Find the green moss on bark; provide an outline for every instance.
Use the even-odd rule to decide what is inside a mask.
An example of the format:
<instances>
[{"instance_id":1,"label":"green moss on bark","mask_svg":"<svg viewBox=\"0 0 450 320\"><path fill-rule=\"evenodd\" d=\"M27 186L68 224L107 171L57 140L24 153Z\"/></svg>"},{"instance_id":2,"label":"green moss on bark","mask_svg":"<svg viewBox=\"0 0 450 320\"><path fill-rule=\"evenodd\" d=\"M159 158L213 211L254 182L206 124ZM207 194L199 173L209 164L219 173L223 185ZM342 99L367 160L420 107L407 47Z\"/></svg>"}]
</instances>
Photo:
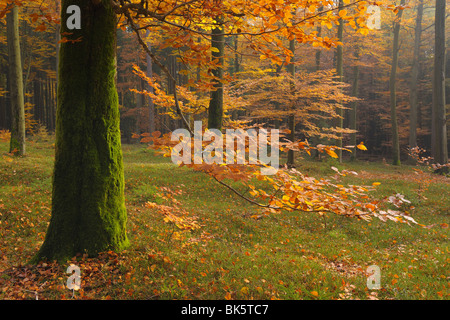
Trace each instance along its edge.
<instances>
[{"instance_id":1,"label":"green moss on bark","mask_svg":"<svg viewBox=\"0 0 450 320\"><path fill-rule=\"evenodd\" d=\"M129 244L126 234L126 212L124 196L124 186L123 163L120 138L118 100L115 84L116 69L115 60L116 34L115 15L108 0L96 5L90 0L78 1L82 16L82 30L66 30L66 8L75 1L64 0L62 4L62 32L72 32L71 38L76 39L81 36L81 42L65 43L61 45L60 54L55 163L53 178L52 216L45 240L34 261L47 259L52 260L63 260L72 257L78 253L94 254L107 250L121 250Z\"/></svg>"}]
</instances>

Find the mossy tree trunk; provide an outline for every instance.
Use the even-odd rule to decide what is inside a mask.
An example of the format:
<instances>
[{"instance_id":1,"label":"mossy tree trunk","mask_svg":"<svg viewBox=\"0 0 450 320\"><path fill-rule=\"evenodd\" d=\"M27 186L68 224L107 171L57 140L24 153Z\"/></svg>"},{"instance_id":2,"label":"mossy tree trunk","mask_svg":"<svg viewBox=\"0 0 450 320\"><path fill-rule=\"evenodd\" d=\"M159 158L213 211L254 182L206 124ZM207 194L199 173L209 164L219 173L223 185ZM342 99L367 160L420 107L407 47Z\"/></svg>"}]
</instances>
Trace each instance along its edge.
<instances>
[{"instance_id":1,"label":"mossy tree trunk","mask_svg":"<svg viewBox=\"0 0 450 320\"><path fill-rule=\"evenodd\" d=\"M14 5L7 15L7 33L8 55L9 67L11 107L11 127L10 152L16 151L15 155L25 155L25 119L24 104L23 81L23 77L21 57L20 47L18 6Z\"/></svg>"},{"instance_id":2,"label":"mossy tree trunk","mask_svg":"<svg viewBox=\"0 0 450 320\"><path fill-rule=\"evenodd\" d=\"M105 250L121 250L128 245L126 230L126 211L124 197L124 178L119 123L118 97L115 85L116 77L116 18L109 0L98 1L86 0L79 1L63 0L61 14L61 32L72 32L71 39L81 38L80 42L70 42L62 43L60 48L55 163L53 177L52 214L45 240L34 261L47 259L63 261L79 253L86 253L92 255ZM68 30L66 26L67 17L67 6L77 4L81 10L81 29Z\"/></svg>"}]
</instances>

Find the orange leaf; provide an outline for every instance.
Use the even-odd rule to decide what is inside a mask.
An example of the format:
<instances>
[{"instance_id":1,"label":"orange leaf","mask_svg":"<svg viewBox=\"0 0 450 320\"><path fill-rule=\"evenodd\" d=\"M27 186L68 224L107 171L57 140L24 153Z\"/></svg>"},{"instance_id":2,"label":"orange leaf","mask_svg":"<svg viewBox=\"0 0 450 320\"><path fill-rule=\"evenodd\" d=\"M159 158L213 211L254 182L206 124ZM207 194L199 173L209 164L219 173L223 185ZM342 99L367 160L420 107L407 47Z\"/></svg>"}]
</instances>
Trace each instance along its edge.
<instances>
[{"instance_id":1,"label":"orange leaf","mask_svg":"<svg viewBox=\"0 0 450 320\"><path fill-rule=\"evenodd\" d=\"M38 27L35 28L35 31L44 31L46 30L46 26L45 23L41 23Z\"/></svg>"},{"instance_id":2,"label":"orange leaf","mask_svg":"<svg viewBox=\"0 0 450 320\"><path fill-rule=\"evenodd\" d=\"M332 150L327 148L326 150L325 148L326 153L332 157L334 158L338 158L338 155Z\"/></svg>"},{"instance_id":3,"label":"orange leaf","mask_svg":"<svg viewBox=\"0 0 450 320\"><path fill-rule=\"evenodd\" d=\"M362 141L361 143L357 145L357 148L361 150L367 151L368 150L364 145Z\"/></svg>"}]
</instances>

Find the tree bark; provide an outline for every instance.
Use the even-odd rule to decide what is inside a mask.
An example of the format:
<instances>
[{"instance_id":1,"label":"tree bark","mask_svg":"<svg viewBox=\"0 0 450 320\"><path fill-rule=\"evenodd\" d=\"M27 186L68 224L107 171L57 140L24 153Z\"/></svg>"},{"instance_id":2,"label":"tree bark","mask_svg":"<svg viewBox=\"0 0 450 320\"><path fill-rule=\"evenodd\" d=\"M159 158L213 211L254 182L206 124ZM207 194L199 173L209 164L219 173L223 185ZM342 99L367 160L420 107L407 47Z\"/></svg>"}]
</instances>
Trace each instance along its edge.
<instances>
[{"instance_id":1,"label":"tree bark","mask_svg":"<svg viewBox=\"0 0 450 320\"><path fill-rule=\"evenodd\" d=\"M23 81L22 67L20 47L19 30L19 9L15 4L7 16L7 34L8 52L9 66L10 86L11 108L11 127L10 152L17 150L16 155L26 155L25 138L25 119L24 104Z\"/></svg>"},{"instance_id":2,"label":"tree bark","mask_svg":"<svg viewBox=\"0 0 450 320\"><path fill-rule=\"evenodd\" d=\"M360 49L358 45L355 49L355 61L356 65L353 68L353 76L352 97L358 97L359 89L359 72L360 74L359 65L359 59L360 55L359 51ZM356 131L357 127L357 112L358 102L353 100L352 107L350 113L350 129ZM351 155L350 158L352 161L356 160L357 154L357 147L356 149L357 141L357 133L355 132L350 135L350 145L355 146Z\"/></svg>"},{"instance_id":3,"label":"tree bark","mask_svg":"<svg viewBox=\"0 0 450 320\"><path fill-rule=\"evenodd\" d=\"M435 49L434 66L433 89L433 103L432 136L432 155L436 163L442 164L446 164L448 161L447 136L446 119L445 83L445 18L446 0L436 0L435 23Z\"/></svg>"},{"instance_id":4,"label":"tree bark","mask_svg":"<svg viewBox=\"0 0 450 320\"><path fill-rule=\"evenodd\" d=\"M337 46L336 59L336 69L338 81L343 82L343 45ZM343 35L344 23L342 18L339 19L338 33L337 38L338 36L338 41L343 42ZM338 122L338 128L343 129L344 113L344 109L340 108L338 113L339 117ZM343 138L342 133L338 133L339 138L337 141L337 146L342 148L343 144ZM339 162L342 162L342 149L337 150ZM339 10L343 9L344 4L343 0L339 0Z\"/></svg>"},{"instance_id":5,"label":"tree bark","mask_svg":"<svg viewBox=\"0 0 450 320\"><path fill-rule=\"evenodd\" d=\"M322 51L321 48L317 48L315 54L315 71L320 71L321 65L321 55ZM319 25L317 28L317 37L322 37L322 27L319 23ZM319 8L319 12L321 12L323 11L323 7L322 6Z\"/></svg>"},{"instance_id":6,"label":"tree bark","mask_svg":"<svg viewBox=\"0 0 450 320\"><path fill-rule=\"evenodd\" d=\"M291 113L288 118L288 128L290 131L289 138L292 142L295 141L295 130L296 124L295 113L295 101L293 101L291 107ZM289 48L293 55L290 62L287 66L288 72L294 79L295 75L295 39L291 39L289 43ZM295 166L295 155L293 150L288 150L287 166L291 168ZM295 85L293 80L291 83L291 89L293 96L295 93Z\"/></svg>"},{"instance_id":7,"label":"tree bark","mask_svg":"<svg viewBox=\"0 0 450 320\"><path fill-rule=\"evenodd\" d=\"M147 100L148 101L149 123L149 132L151 133L155 131L155 108L153 100L150 96ZM146 58L146 76L150 78L154 77L153 76L153 66L151 58L147 53ZM153 93L153 88L149 85L147 85L147 89L148 91ZM150 50L151 48L151 43L147 41L147 45ZM147 29L147 33L146 36L150 35L148 30Z\"/></svg>"},{"instance_id":8,"label":"tree bark","mask_svg":"<svg viewBox=\"0 0 450 320\"><path fill-rule=\"evenodd\" d=\"M126 211L124 197L124 180L122 155L120 137L118 99L116 88L116 17L110 2L105 0L97 4L90 0L63 0L61 14L61 32L71 32L74 40L81 37L82 41L73 43L67 42L61 44L60 49L57 116L56 123L55 163L53 177L52 212L51 218L44 242L34 260L54 260L63 261L79 253L85 253L92 255L105 250L121 250L128 245L126 230ZM79 5L82 13L81 29L68 30L65 22L69 16L65 13L68 7L73 4Z\"/></svg>"},{"instance_id":9,"label":"tree bark","mask_svg":"<svg viewBox=\"0 0 450 320\"><path fill-rule=\"evenodd\" d=\"M211 92L211 96L208 111L208 128L210 129L214 128L215 129L222 130L223 114L223 83L219 80L223 79L224 71L224 51L225 37L223 32L224 31L217 27L212 30L211 39L211 47L218 49L212 51L212 59L218 61L218 66L212 70L213 75L217 78L214 82L213 90ZM220 18L218 22L220 25Z\"/></svg>"},{"instance_id":10,"label":"tree bark","mask_svg":"<svg viewBox=\"0 0 450 320\"><path fill-rule=\"evenodd\" d=\"M413 60L411 72L410 93L410 116L409 147L412 148L417 147L417 132L418 110L418 92L417 94L418 87L419 67L420 51L420 47L422 30L423 4L423 0L420 0L417 8L417 12L415 28L414 51L413 56Z\"/></svg>"},{"instance_id":11,"label":"tree bark","mask_svg":"<svg viewBox=\"0 0 450 320\"><path fill-rule=\"evenodd\" d=\"M401 165L400 157L399 136L398 132L397 115L396 110L397 106L396 95L396 81L398 62L399 41L399 37L401 24L401 19L403 10L398 10L394 24L393 41L393 49L392 53L393 57L392 62L391 69L389 86L390 90L390 105L391 115L392 137L392 155L393 159L392 161L393 165ZM405 0L401 0L401 5L405 5Z\"/></svg>"}]
</instances>

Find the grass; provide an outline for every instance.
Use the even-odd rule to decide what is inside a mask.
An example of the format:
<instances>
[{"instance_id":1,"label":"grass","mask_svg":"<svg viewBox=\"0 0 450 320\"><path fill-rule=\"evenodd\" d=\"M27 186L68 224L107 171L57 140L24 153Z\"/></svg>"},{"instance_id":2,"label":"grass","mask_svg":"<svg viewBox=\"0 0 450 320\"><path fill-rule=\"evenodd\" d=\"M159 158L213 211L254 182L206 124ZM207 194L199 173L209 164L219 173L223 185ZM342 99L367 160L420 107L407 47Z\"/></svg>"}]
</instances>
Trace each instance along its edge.
<instances>
[{"instance_id":1,"label":"grass","mask_svg":"<svg viewBox=\"0 0 450 320\"><path fill-rule=\"evenodd\" d=\"M359 175L342 177L342 183L357 184L381 183L373 196L382 197L398 193L404 194L414 207L410 214L419 222L434 227L426 228L378 221L366 222L330 215L323 219L313 214L286 213L269 216L256 220L250 216L258 209L229 192L202 173L174 166L169 159L158 156L141 145L123 145L126 185L126 199L128 211L128 235L132 245L121 253L105 252L96 257L78 256L64 265L48 262L34 266L26 265L43 241L51 212L51 178L54 149L51 141L28 141L27 156L20 158L7 156L7 142L0 142L0 299L82 299L387 299L449 299L449 232L450 184L448 178L414 170L412 166L395 167L378 163L359 162L338 164L328 160L321 161L298 160L298 169L311 176L326 177L334 174L330 166L357 171ZM81 290L73 293L65 288L67 277L65 270L70 262L80 266L82 279ZM372 264L381 268L381 290L368 290L365 271ZM196 229L183 231L167 218L171 214L201 226Z\"/></svg>"}]
</instances>

